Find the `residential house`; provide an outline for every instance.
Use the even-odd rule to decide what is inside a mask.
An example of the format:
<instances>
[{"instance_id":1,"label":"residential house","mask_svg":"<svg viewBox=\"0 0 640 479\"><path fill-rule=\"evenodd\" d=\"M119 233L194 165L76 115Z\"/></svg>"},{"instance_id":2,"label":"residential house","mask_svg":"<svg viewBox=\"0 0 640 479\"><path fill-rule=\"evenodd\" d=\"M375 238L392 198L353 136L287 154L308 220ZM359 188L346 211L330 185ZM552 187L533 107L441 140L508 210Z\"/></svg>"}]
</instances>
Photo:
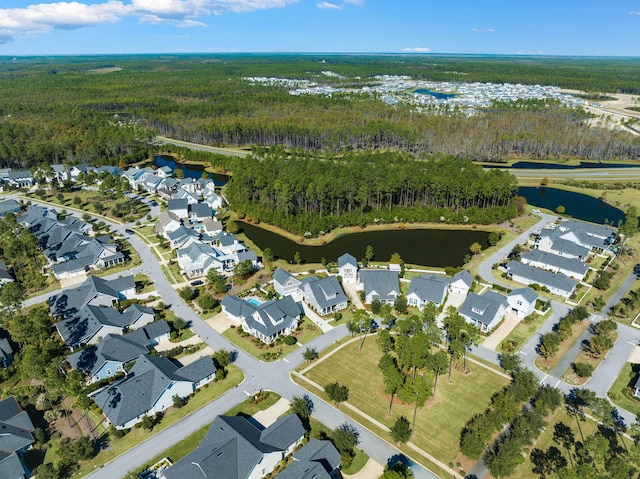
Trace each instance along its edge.
<instances>
[{"instance_id":1,"label":"residential house","mask_svg":"<svg viewBox=\"0 0 640 479\"><path fill-rule=\"evenodd\" d=\"M603 225L598 225L572 219L561 221L557 228L564 233L563 237L588 248L593 248L599 251L607 250L614 242L616 238L616 230L611 227Z\"/></svg>"},{"instance_id":2,"label":"residential house","mask_svg":"<svg viewBox=\"0 0 640 479\"><path fill-rule=\"evenodd\" d=\"M156 195L163 199L167 201L172 199L173 195L178 191L178 187L179 181L173 178L164 178L158 187L156 191Z\"/></svg>"},{"instance_id":3,"label":"residential house","mask_svg":"<svg viewBox=\"0 0 640 479\"><path fill-rule=\"evenodd\" d=\"M155 313L151 307L142 306L138 304L132 304L122 312L123 322L127 324L126 328L133 330L147 325L155 321Z\"/></svg>"},{"instance_id":4,"label":"residential house","mask_svg":"<svg viewBox=\"0 0 640 479\"><path fill-rule=\"evenodd\" d=\"M534 250L523 252L521 256L521 262L528 265L539 268L551 271L555 273L560 273L582 282L590 267L579 259L565 257L535 249Z\"/></svg>"},{"instance_id":5,"label":"residential house","mask_svg":"<svg viewBox=\"0 0 640 479\"><path fill-rule=\"evenodd\" d=\"M635 381L633 385L634 392L634 396L636 397L640 397L640 374L637 379Z\"/></svg>"},{"instance_id":6,"label":"residential house","mask_svg":"<svg viewBox=\"0 0 640 479\"><path fill-rule=\"evenodd\" d=\"M223 198L219 195L215 193L212 189L207 189L203 191L204 203L213 209L217 210L221 208L223 204Z\"/></svg>"},{"instance_id":7,"label":"residential house","mask_svg":"<svg viewBox=\"0 0 640 479\"><path fill-rule=\"evenodd\" d=\"M7 183L11 186L18 188L31 188L35 183L33 176L29 170L21 170L17 171L10 171L6 179Z\"/></svg>"},{"instance_id":8,"label":"residential house","mask_svg":"<svg viewBox=\"0 0 640 479\"><path fill-rule=\"evenodd\" d=\"M205 479L209 478L222 479L260 479L271 473L304 439L305 430L299 418L294 413L282 417L267 428L244 416L216 416L206 435L195 450L161 473L160 479ZM327 453L331 459L331 463L335 463L335 457ZM310 453L316 452L314 445Z\"/></svg>"},{"instance_id":9,"label":"residential house","mask_svg":"<svg viewBox=\"0 0 640 479\"><path fill-rule=\"evenodd\" d=\"M294 461L288 465L285 469L276 476L276 479L335 479L342 477L339 472L339 468L341 463L341 456L331 441L327 440L312 439L292 455Z\"/></svg>"},{"instance_id":10,"label":"residential house","mask_svg":"<svg viewBox=\"0 0 640 479\"><path fill-rule=\"evenodd\" d=\"M479 328L482 332L487 333L491 331L503 318L508 306L507 299L502 295L494 291L489 290L482 296L475 293L469 293L459 310L459 314L468 322Z\"/></svg>"},{"instance_id":11,"label":"residential house","mask_svg":"<svg viewBox=\"0 0 640 479\"><path fill-rule=\"evenodd\" d=\"M357 261L355 257L347 253L345 253L338 258L338 275L340 275L342 279L343 283L356 283L358 278L358 265Z\"/></svg>"},{"instance_id":12,"label":"residential house","mask_svg":"<svg viewBox=\"0 0 640 479\"><path fill-rule=\"evenodd\" d=\"M124 335L127 339L140 345L150 350L159 344L170 339L170 328L168 324L165 320L158 320L141 327Z\"/></svg>"},{"instance_id":13,"label":"residential house","mask_svg":"<svg viewBox=\"0 0 640 479\"><path fill-rule=\"evenodd\" d=\"M169 234L179 229L182 225L182 221L177 215L169 211L165 211L160 213L156 222L154 226L154 232L163 236L167 238Z\"/></svg>"},{"instance_id":14,"label":"residential house","mask_svg":"<svg viewBox=\"0 0 640 479\"><path fill-rule=\"evenodd\" d=\"M507 301L509 305L510 311L520 317L525 317L534 312L538 297L537 293L532 289L528 287L512 290L507 296Z\"/></svg>"},{"instance_id":15,"label":"residential house","mask_svg":"<svg viewBox=\"0 0 640 479\"><path fill-rule=\"evenodd\" d=\"M590 253L590 249L558 236L561 234L560 230L554 230L544 229L535 241L535 246L538 250L548 252L562 257L578 259L581 261L586 261Z\"/></svg>"},{"instance_id":16,"label":"residential house","mask_svg":"<svg viewBox=\"0 0 640 479\"><path fill-rule=\"evenodd\" d=\"M213 219L208 219L203 222L203 233L204 233L212 237L219 235L223 230L223 226L221 222L217 220Z\"/></svg>"},{"instance_id":17,"label":"residential house","mask_svg":"<svg viewBox=\"0 0 640 479\"><path fill-rule=\"evenodd\" d=\"M166 166L162 166L164 167L161 167L156 170L156 174L160 177L164 179L169 177L172 176L173 171L170 167Z\"/></svg>"},{"instance_id":18,"label":"residential house","mask_svg":"<svg viewBox=\"0 0 640 479\"><path fill-rule=\"evenodd\" d=\"M15 280L11 274L9 273L8 268L5 262L1 260L0 261L0 287L6 284L11 282L15 282Z\"/></svg>"},{"instance_id":19,"label":"residential house","mask_svg":"<svg viewBox=\"0 0 640 479\"><path fill-rule=\"evenodd\" d=\"M200 201L200 196L196 191L186 190L181 187L180 186L172 196L172 200L181 201L186 201L190 205L198 204ZM183 184L179 185L183 187Z\"/></svg>"},{"instance_id":20,"label":"residential house","mask_svg":"<svg viewBox=\"0 0 640 479\"><path fill-rule=\"evenodd\" d=\"M561 273L555 273L536 268L518 261L512 261L507 264L507 272L512 280L527 285L537 284L537 285L548 288L551 293L567 298L572 295L578 282Z\"/></svg>"},{"instance_id":21,"label":"residential house","mask_svg":"<svg viewBox=\"0 0 640 479\"><path fill-rule=\"evenodd\" d=\"M22 210L22 206L14 199L9 199L0 201L0 218L4 218L7 213L12 213L17 214Z\"/></svg>"},{"instance_id":22,"label":"residential house","mask_svg":"<svg viewBox=\"0 0 640 479\"><path fill-rule=\"evenodd\" d=\"M168 233L167 236L171 249L181 249L186 247L193 243L201 243L201 234L194 229L190 227L181 226L174 231Z\"/></svg>"},{"instance_id":23,"label":"residential house","mask_svg":"<svg viewBox=\"0 0 640 479\"><path fill-rule=\"evenodd\" d=\"M432 274L422 274L424 275L412 277L407 295L407 304L422 309L428 303L433 303L436 307L440 307L445 301L446 296L450 283L450 278Z\"/></svg>"},{"instance_id":24,"label":"residential house","mask_svg":"<svg viewBox=\"0 0 640 479\"><path fill-rule=\"evenodd\" d=\"M67 359L73 369L78 371L88 376L87 382L90 384L113 376L117 374L126 372L124 368L125 364L133 361L140 356L148 353L148 349L127 337L128 335L120 336L122 335L107 334L97 345L86 348L67 356Z\"/></svg>"},{"instance_id":25,"label":"residential house","mask_svg":"<svg viewBox=\"0 0 640 479\"><path fill-rule=\"evenodd\" d=\"M473 283L473 279L469 272L465 270L461 270L455 273L449 283L449 292L455 294L461 294L465 296L468 294L472 287Z\"/></svg>"},{"instance_id":26,"label":"residential house","mask_svg":"<svg viewBox=\"0 0 640 479\"><path fill-rule=\"evenodd\" d=\"M31 473L26 466L23 457L24 452L30 449L35 441L33 435L34 427L27 412L22 409L13 395L0 401L0 478L5 479L25 479L31 477Z\"/></svg>"},{"instance_id":27,"label":"residential house","mask_svg":"<svg viewBox=\"0 0 640 479\"><path fill-rule=\"evenodd\" d=\"M213 219L213 210L207 205L203 203L198 203L189 205L188 210L189 210L188 217L191 222L202 222L208 219Z\"/></svg>"},{"instance_id":28,"label":"residential house","mask_svg":"<svg viewBox=\"0 0 640 479\"><path fill-rule=\"evenodd\" d=\"M209 356L205 356L186 366L178 367L167 358L148 355L142 355L136 359L134 365L125 378L101 389L89 395L101 409L108 421L118 429L130 428L142 420L144 416L151 416L168 408L173 405L173 397L186 398L199 387L214 379L216 370L213 360Z\"/></svg>"},{"instance_id":29,"label":"residential house","mask_svg":"<svg viewBox=\"0 0 640 479\"><path fill-rule=\"evenodd\" d=\"M232 295L227 295L221 302L223 312L233 321L241 326L243 330L267 344L272 343L278 336L291 334L297 327L304 314L303 306L289 295L279 299L257 304Z\"/></svg>"},{"instance_id":30,"label":"residential house","mask_svg":"<svg viewBox=\"0 0 640 479\"><path fill-rule=\"evenodd\" d=\"M97 344L103 338L110 334L115 334L122 335L125 329L128 325L124 316L116 309L112 307L107 307L87 305L78 311L78 313L68 318L55 323L56 330L65 343L71 350L89 344Z\"/></svg>"},{"instance_id":31,"label":"residential house","mask_svg":"<svg viewBox=\"0 0 640 479\"><path fill-rule=\"evenodd\" d=\"M54 318L67 318L77 314L85 305L104 306L113 306L122 300L135 298L135 284L134 277L130 275L119 278L108 280L92 275L90 275L83 283L76 287L64 290L57 294L49 297L49 305L51 313Z\"/></svg>"},{"instance_id":32,"label":"residential house","mask_svg":"<svg viewBox=\"0 0 640 479\"><path fill-rule=\"evenodd\" d=\"M5 369L9 367L13 362L13 354L14 352L11 343L8 338L4 337L0 339L0 366Z\"/></svg>"},{"instance_id":33,"label":"residential house","mask_svg":"<svg viewBox=\"0 0 640 479\"><path fill-rule=\"evenodd\" d=\"M282 297L292 295L296 293L301 285L301 281L297 279L290 273L282 268L278 268L273 275L273 279L274 289L276 293Z\"/></svg>"},{"instance_id":34,"label":"residential house","mask_svg":"<svg viewBox=\"0 0 640 479\"><path fill-rule=\"evenodd\" d=\"M188 218L189 214L189 202L185 199L172 199L168 201L167 207L167 211L174 214L174 215L183 220Z\"/></svg>"},{"instance_id":35,"label":"residential house","mask_svg":"<svg viewBox=\"0 0 640 479\"><path fill-rule=\"evenodd\" d=\"M304 279L301 288L305 302L320 315L323 316L339 311L347 307L348 300L341 286L334 275L320 279L314 276Z\"/></svg>"},{"instance_id":36,"label":"residential house","mask_svg":"<svg viewBox=\"0 0 640 479\"><path fill-rule=\"evenodd\" d=\"M206 275L210 269L214 269L221 273L232 269L234 264L234 258L221 252L210 245L196 242L192 242L186 247L177 250L177 260L180 267L189 279Z\"/></svg>"},{"instance_id":37,"label":"residential house","mask_svg":"<svg viewBox=\"0 0 640 479\"><path fill-rule=\"evenodd\" d=\"M396 272L387 270L360 270L358 274L360 286L363 288L365 295L365 304L371 304L375 299L384 304L393 304L401 292L398 275Z\"/></svg>"}]
</instances>

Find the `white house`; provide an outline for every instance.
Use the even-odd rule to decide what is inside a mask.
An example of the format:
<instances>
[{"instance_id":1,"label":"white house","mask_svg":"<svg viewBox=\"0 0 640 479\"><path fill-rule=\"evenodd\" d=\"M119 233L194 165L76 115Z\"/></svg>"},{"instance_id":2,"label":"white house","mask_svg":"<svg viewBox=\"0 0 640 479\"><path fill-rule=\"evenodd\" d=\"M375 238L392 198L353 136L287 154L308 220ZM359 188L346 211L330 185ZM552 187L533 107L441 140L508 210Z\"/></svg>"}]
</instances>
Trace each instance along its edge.
<instances>
[{"instance_id":1,"label":"white house","mask_svg":"<svg viewBox=\"0 0 640 479\"><path fill-rule=\"evenodd\" d=\"M531 314L534 310L538 296L534 290L528 287L512 290L507 296L507 301L509 305L509 310L513 313L520 317L525 317Z\"/></svg>"},{"instance_id":2,"label":"white house","mask_svg":"<svg viewBox=\"0 0 640 479\"><path fill-rule=\"evenodd\" d=\"M487 291L483 296L470 292L459 310L459 314L468 322L478 327L482 332L487 333L491 331L503 318L508 306L507 299L502 295L494 291Z\"/></svg>"},{"instance_id":3,"label":"white house","mask_svg":"<svg viewBox=\"0 0 640 479\"><path fill-rule=\"evenodd\" d=\"M383 304L394 304L395 300L401 293L398 275L396 272L388 270L360 270L358 274L360 286L364 290L365 296L365 303L370 304L375 300L379 301Z\"/></svg>"},{"instance_id":4,"label":"white house","mask_svg":"<svg viewBox=\"0 0 640 479\"><path fill-rule=\"evenodd\" d=\"M344 283L356 283L357 279L358 271L358 264L356 258L349 254L345 253L338 258L338 273L341 277Z\"/></svg>"},{"instance_id":5,"label":"white house","mask_svg":"<svg viewBox=\"0 0 640 479\"><path fill-rule=\"evenodd\" d=\"M286 296L293 295L298 292L298 290L301 284L301 281L295 278L292 274L279 267L273 275L274 291L282 297Z\"/></svg>"}]
</instances>

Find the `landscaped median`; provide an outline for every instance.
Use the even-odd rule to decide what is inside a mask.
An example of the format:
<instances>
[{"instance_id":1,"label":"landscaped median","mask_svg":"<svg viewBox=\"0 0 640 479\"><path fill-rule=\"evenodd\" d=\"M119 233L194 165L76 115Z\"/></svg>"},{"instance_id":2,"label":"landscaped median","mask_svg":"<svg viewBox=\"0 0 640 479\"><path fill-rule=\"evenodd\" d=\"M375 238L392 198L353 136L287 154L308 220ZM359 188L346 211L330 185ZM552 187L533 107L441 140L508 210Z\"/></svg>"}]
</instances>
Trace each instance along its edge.
<instances>
[{"instance_id":1,"label":"landscaped median","mask_svg":"<svg viewBox=\"0 0 640 479\"><path fill-rule=\"evenodd\" d=\"M451 381L447 382L447 374L442 374L438 382L436 396L429 399L425 405L417 410L415 431L410 443L399 447L404 453L417 458L419 462L442 477L450 477L453 473L462 475L471 468L472 463L460 453L460 432L470 418L486 408L492 395L509 383L508 376L496 372L477 363L473 363L470 372L466 375L454 368ZM336 382L349 388L348 400L339 406L340 410L388 441L393 443L389 431L401 415L412 419L414 408L413 404L406 405L394 399L390 417L386 415L391 397L385 395L383 377L377 366L382 354L377 347L375 338L369 338L359 351L360 337L348 339L324 353L319 360L294 374L294 381L330 402L323 389L326 385Z\"/></svg>"},{"instance_id":2,"label":"landscaped median","mask_svg":"<svg viewBox=\"0 0 640 479\"><path fill-rule=\"evenodd\" d=\"M179 409L166 411L161 422L155 426L152 433L148 432L141 428L134 427L121 438L109 437L109 446L89 461L82 463L77 476L83 476L91 472L97 467L103 465L161 431L199 409L241 383L244 377L242 371L233 365L227 366L228 373L225 379L207 384L198 392L190 398L186 405Z\"/></svg>"}]
</instances>

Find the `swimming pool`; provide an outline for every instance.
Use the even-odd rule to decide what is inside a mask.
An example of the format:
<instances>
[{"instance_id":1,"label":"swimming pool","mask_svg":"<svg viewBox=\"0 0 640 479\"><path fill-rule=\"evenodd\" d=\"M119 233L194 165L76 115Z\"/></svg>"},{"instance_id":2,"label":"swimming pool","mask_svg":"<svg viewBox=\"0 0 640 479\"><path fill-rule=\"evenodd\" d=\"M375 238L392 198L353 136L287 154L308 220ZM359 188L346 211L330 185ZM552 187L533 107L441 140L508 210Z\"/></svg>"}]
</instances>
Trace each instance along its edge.
<instances>
[{"instance_id":1,"label":"swimming pool","mask_svg":"<svg viewBox=\"0 0 640 479\"><path fill-rule=\"evenodd\" d=\"M260 301L254 298L250 298L246 299L247 302L255 306L259 306L261 303Z\"/></svg>"}]
</instances>

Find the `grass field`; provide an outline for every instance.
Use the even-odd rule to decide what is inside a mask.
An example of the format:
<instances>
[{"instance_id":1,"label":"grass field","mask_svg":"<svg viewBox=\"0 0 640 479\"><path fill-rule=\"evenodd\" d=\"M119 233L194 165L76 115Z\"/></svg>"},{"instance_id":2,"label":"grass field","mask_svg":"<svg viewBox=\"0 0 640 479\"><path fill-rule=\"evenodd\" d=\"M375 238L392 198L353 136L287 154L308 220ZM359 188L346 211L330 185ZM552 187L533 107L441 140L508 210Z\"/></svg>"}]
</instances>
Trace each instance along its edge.
<instances>
[{"instance_id":1,"label":"grass field","mask_svg":"<svg viewBox=\"0 0 640 479\"><path fill-rule=\"evenodd\" d=\"M436 398L428 401L424 408L418 410L415 435L412 440L415 444L444 463L452 462L458 457L460 432L465 423L475 414L485 410L492 394L509 382L503 377L493 373L478 365L471 365L471 373L466 376L454 370L451 383L448 383L446 375L440 375ZM358 351L359 341L351 343L325 360L317 364L304 375L323 386L335 381L348 386L350 391L348 402L390 428L399 416L412 417L414 407L410 405L394 404L391 417L386 416L389 398L384 395L382 377L376 365L381 355L374 340L367 340L362 351Z\"/></svg>"},{"instance_id":2,"label":"grass field","mask_svg":"<svg viewBox=\"0 0 640 479\"><path fill-rule=\"evenodd\" d=\"M640 368L636 365L626 362L608 393L609 398L618 406L630 412L635 415L640 414L640 398L633 397L631 391L631 386L636 380L640 371Z\"/></svg>"}]
</instances>

